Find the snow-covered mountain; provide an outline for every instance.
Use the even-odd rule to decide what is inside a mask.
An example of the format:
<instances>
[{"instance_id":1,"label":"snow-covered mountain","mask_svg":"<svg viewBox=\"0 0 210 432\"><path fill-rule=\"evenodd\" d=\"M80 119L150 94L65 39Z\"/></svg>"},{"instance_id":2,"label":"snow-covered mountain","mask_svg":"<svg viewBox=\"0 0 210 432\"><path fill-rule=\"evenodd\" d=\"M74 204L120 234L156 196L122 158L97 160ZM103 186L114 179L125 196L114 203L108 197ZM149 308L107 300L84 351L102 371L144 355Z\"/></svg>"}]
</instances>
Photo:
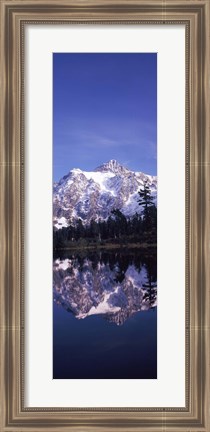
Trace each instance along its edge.
<instances>
[{"instance_id":1,"label":"snow-covered mountain","mask_svg":"<svg viewBox=\"0 0 210 432\"><path fill-rule=\"evenodd\" d=\"M111 160L101 165L91 172L83 171L77 168L72 170L57 183L54 184L53 201L53 211L54 225L57 229L68 226L70 223L74 224L76 220L80 218L84 224L88 224L93 218L95 221L104 220L111 214L112 209L120 209L125 216L131 216L137 212L142 212L138 202L138 192L144 183L146 181L156 202L157 192L157 177L148 175L141 172L134 172L121 165L115 160Z\"/></svg>"}]
</instances>

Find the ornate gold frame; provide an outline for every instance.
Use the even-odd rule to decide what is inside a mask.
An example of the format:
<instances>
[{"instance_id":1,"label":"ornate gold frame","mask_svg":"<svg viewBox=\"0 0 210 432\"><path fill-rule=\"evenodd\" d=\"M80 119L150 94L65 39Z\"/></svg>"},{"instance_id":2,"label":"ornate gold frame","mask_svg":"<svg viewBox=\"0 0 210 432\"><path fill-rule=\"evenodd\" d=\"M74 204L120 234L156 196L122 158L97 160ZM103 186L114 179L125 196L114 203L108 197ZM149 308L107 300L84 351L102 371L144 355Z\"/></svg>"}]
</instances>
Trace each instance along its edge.
<instances>
[{"instance_id":1,"label":"ornate gold frame","mask_svg":"<svg viewBox=\"0 0 210 432\"><path fill-rule=\"evenodd\" d=\"M145 431L158 431L185 432L194 430L206 432L210 432L210 358L209 354L210 344L209 247L209 215L210 157L209 125L210 103L209 77L210 71L210 0L32 0L0 0L1 8L1 100L0 115L1 121L0 168L0 210L1 220L0 235L1 257L1 354L0 359L1 387L1 418L0 423L2 432L75 431ZM184 24L186 28L186 174L187 181L186 202L186 257L186 288L187 292L186 315L186 408L118 408L88 409L24 408L24 264L23 260L24 238L24 109L24 25L31 23L40 23L94 22L101 23L155 23Z\"/></svg>"}]
</instances>

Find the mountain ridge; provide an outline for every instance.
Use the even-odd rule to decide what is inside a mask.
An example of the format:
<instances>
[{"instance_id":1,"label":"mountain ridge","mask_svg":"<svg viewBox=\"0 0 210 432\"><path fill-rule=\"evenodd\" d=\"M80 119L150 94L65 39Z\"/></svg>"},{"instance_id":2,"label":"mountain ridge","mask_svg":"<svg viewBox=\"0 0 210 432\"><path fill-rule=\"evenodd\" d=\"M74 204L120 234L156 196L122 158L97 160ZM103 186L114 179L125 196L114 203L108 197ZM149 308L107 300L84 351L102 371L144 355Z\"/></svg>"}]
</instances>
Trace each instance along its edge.
<instances>
[{"instance_id":1,"label":"mountain ridge","mask_svg":"<svg viewBox=\"0 0 210 432\"><path fill-rule=\"evenodd\" d=\"M138 192L146 182L148 184L155 203L157 195L157 177L149 175L139 171L139 172L132 171L122 165L113 159L97 167L92 171L83 171L77 167L73 169L56 183L54 184L53 199L53 224L56 230L71 224L75 224L78 219L82 220L83 224L89 224L92 218L96 221L101 220L106 220L112 210L118 208L127 217L141 212L141 208L138 203Z\"/></svg>"}]
</instances>

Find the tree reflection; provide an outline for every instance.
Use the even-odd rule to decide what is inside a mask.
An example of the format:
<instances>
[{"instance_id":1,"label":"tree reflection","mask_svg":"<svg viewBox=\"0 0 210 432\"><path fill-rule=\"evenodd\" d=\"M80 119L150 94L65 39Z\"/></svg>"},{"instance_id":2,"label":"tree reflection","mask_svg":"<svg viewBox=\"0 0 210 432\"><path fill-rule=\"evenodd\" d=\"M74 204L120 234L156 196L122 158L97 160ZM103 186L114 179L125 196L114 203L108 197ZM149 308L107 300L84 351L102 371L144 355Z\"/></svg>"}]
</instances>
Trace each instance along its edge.
<instances>
[{"instance_id":1,"label":"tree reflection","mask_svg":"<svg viewBox=\"0 0 210 432\"><path fill-rule=\"evenodd\" d=\"M106 251L92 251L87 254L83 253L67 254L63 254L62 258L55 259L54 264L54 298L56 303L60 304L67 310L73 313L77 319L84 318L93 314L101 315L110 322L114 322L119 325L124 323L130 316L139 311L143 310L147 310L155 307L157 298L157 261L156 254L148 253L142 253L142 251L127 250L110 252Z\"/></svg>"}]
</instances>

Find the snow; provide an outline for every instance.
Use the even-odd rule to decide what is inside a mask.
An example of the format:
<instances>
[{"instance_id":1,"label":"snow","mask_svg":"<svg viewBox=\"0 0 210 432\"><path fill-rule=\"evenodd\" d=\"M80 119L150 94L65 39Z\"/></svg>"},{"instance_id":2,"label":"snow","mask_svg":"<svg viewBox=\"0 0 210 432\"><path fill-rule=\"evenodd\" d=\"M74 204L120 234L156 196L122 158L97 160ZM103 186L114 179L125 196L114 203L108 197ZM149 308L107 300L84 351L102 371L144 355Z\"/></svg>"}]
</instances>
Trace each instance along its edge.
<instances>
[{"instance_id":1,"label":"snow","mask_svg":"<svg viewBox=\"0 0 210 432\"><path fill-rule=\"evenodd\" d=\"M73 169L69 172L78 173L83 173L83 171L82 170L78 168L75 168Z\"/></svg>"},{"instance_id":2,"label":"snow","mask_svg":"<svg viewBox=\"0 0 210 432\"><path fill-rule=\"evenodd\" d=\"M68 227L69 223L68 225L66 218L64 217L60 217L62 218L58 218L56 222L54 224L55 227L59 229L63 227Z\"/></svg>"},{"instance_id":3,"label":"snow","mask_svg":"<svg viewBox=\"0 0 210 432\"><path fill-rule=\"evenodd\" d=\"M108 172L103 173L101 172L88 172L84 171L83 173L88 180L92 179L93 181L99 185L102 191L105 191L110 192L110 189L107 189L106 184L107 180L110 178L114 177L115 175L114 173Z\"/></svg>"},{"instance_id":4,"label":"snow","mask_svg":"<svg viewBox=\"0 0 210 432\"><path fill-rule=\"evenodd\" d=\"M74 257L71 259L67 258L63 260L57 258L54 263L54 272L56 272L55 285L58 281L58 285L53 288L59 294L58 299L61 298L63 303L71 306L74 310L75 317L79 319L83 319L89 316L100 315L106 315L118 325L118 318L126 319L134 313L138 311L145 311L151 308L150 299L149 300L148 276L145 264L141 268L139 272L133 263L128 267L124 274L125 277L121 283L117 282L115 277L119 269L119 265L116 264L114 268L110 270L109 265L98 263L98 267L93 271L91 262L86 258L84 261L82 271L79 265L75 267ZM156 283L152 284L154 297L152 303L152 307L156 307L156 292L157 288ZM95 277L97 277L97 285L100 280L100 289L95 289ZM71 268L71 271L66 271Z\"/></svg>"},{"instance_id":5,"label":"snow","mask_svg":"<svg viewBox=\"0 0 210 432\"><path fill-rule=\"evenodd\" d=\"M119 208L126 217L133 216L136 212L141 214L142 208L138 202L138 192L145 180L147 180L156 205L157 200L156 196L157 192L157 179L155 176L147 175L141 172L136 172L130 171L119 164L114 159L102 165L93 171L83 171L78 168L71 170L68 175L64 176L56 187L54 192L55 214L63 215L59 219L55 216L54 221L54 225L58 230L69 225L67 221L71 220L73 224L76 219L81 218L85 224L90 222L90 218L94 218L97 222L99 219L106 220L113 208ZM94 210L92 207L94 202Z\"/></svg>"},{"instance_id":6,"label":"snow","mask_svg":"<svg viewBox=\"0 0 210 432\"><path fill-rule=\"evenodd\" d=\"M100 303L95 307L94 306L90 309L88 313L84 314L80 314L76 316L78 317L76 318L83 319L88 316L93 315L110 313L114 313L118 312L121 308L119 307L111 306L108 302L110 296L113 295L113 292L112 292L104 295L104 298L102 302Z\"/></svg>"},{"instance_id":7,"label":"snow","mask_svg":"<svg viewBox=\"0 0 210 432\"><path fill-rule=\"evenodd\" d=\"M140 273L137 271L134 265L131 265L125 273L126 279L131 281L133 286L141 289L143 284L146 282L147 278L147 273L145 267L142 267Z\"/></svg>"},{"instance_id":8,"label":"snow","mask_svg":"<svg viewBox=\"0 0 210 432\"><path fill-rule=\"evenodd\" d=\"M71 264L71 260L67 259L60 261L62 260L58 259L55 262L56 270L61 270L59 269L66 270Z\"/></svg>"},{"instance_id":9,"label":"snow","mask_svg":"<svg viewBox=\"0 0 210 432\"><path fill-rule=\"evenodd\" d=\"M135 192L129 196L127 200L124 204L121 210L125 216L130 216L135 214L136 212L139 213L141 212L141 208L138 203L138 194Z\"/></svg>"}]
</instances>

